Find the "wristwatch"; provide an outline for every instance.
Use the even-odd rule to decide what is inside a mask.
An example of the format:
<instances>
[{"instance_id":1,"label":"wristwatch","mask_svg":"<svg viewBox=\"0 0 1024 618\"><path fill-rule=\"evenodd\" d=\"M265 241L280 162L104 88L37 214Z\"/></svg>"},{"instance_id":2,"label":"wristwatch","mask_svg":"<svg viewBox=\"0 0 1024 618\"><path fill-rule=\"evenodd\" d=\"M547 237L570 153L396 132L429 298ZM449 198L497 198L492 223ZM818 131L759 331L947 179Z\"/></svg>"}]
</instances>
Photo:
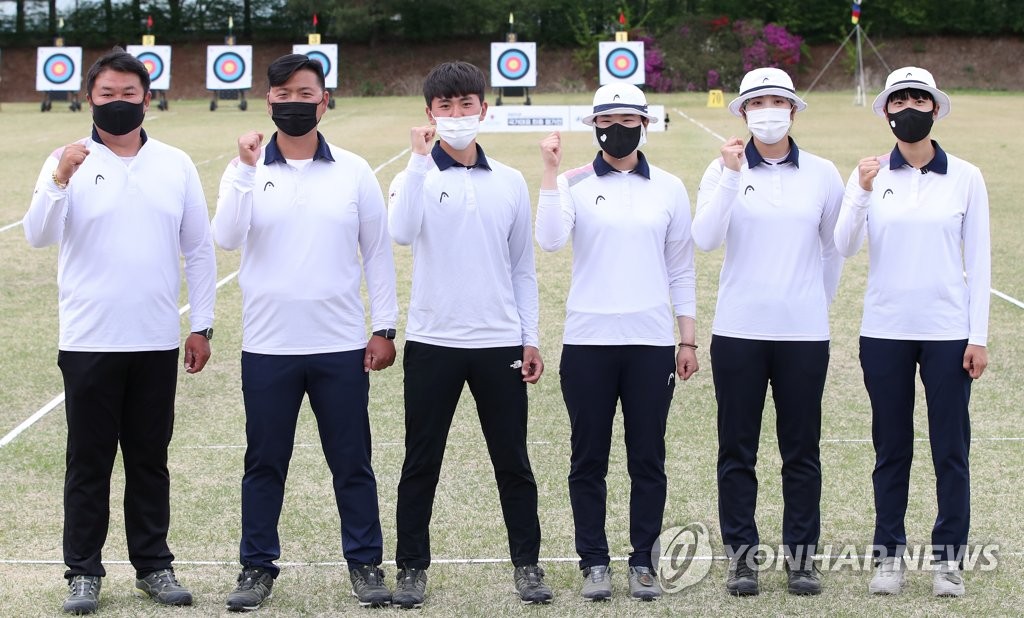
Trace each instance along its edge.
<instances>
[{"instance_id":1,"label":"wristwatch","mask_svg":"<svg viewBox=\"0 0 1024 618\"><path fill-rule=\"evenodd\" d=\"M374 331L372 335L382 337L389 340L394 340L397 335L396 329L391 328Z\"/></svg>"},{"instance_id":2,"label":"wristwatch","mask_svg":"<svg viewBox=\"0 0 1024 618\"><path fill-rule=\"evenodd\" d=\"M204 337L208 340L211 340L213 336L213 330L212 326L202 330L192 332L192 334L196 334Z\"/></svg>"}]
</instances>

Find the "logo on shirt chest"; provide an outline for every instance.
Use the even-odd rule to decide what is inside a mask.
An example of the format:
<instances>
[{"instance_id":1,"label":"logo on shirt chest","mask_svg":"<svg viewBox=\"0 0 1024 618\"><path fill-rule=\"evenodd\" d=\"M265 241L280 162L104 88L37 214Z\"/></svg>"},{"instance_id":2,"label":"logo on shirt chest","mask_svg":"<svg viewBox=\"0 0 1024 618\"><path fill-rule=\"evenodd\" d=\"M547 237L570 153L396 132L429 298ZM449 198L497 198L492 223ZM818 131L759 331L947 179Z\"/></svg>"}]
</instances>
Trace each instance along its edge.
<instances>
[{"instance_id":1,"label":"logo on shirt chest","mask_svg":"<svg viewBox=\"0 0 1024 618\"><path fill-rule=\"evenodd\" d=\"M105 177L101 174L97 174L94 179L94 185L98 185L99 180L105 180Z\"/></svg>"},{"instance_id":2,"label":"logo on shirt chest","mask_svg":"<svg viewBox=\"0 0 1024 618\"><path fill-rule=\"evenodd\" d=\"M268 188L274 188L275 186L273 182L271 181L267 181L264 186L263 188L264 192L266 192Z\"/></svg>"},{"instance_id":3,"label":"logo on shirt chest","mask_svg":"<svg viewBox=\"0 0 1024 618\"><path fill-rule=\"evenodd\" d=\"M599 204L601 201L605 201L607 199L602 195L598 195L595 200L595 205Z\"/></svg>"},{"instance_id":4,"label":"logo on shirt chest","mask_svg":"<svg viewBox=\"0 0 1024 618\"><path fill-rule=\"evenodd\" d=\"M748 192L756 192L756 189L752 186L754 185L747 185L745 189L744 190L744 196L746 196Z\"/></svg>"},{"instance_id":5,"label":"logo on shirt chest","mask_svg":"<svg viewBox=\"0 0 1024 618\"><path fill-rule=\"evenodd\" d=\"M441 192L440 196L439 197L439 203L442 203L446 198L450 198L447 192Z\"/></svg>"},{"instance_id":6,"label":"logo on shirt chest","mask_svg":"<svg viewBox=\"0 0 1024 618\"><path fill-rule=\"evenodd\" d=\"M889 188L884 191L882 197L883 201L887 196L891 195L894 195L893 189Z\"/></svg>"}]
</instances>

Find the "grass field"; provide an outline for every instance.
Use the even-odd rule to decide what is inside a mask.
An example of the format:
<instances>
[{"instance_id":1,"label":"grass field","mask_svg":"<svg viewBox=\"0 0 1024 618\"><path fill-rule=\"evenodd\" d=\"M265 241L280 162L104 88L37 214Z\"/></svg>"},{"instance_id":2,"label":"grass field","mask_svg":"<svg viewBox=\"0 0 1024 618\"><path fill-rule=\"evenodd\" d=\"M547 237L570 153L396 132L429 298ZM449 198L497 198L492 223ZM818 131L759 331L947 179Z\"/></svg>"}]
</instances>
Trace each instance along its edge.
<instances>
[{"instance_id":1,"label":"grass field","mask_svg":"<svg viewBox=\"0 0 1024 618\"><path fill-rule=\"evenodd\" d=\"M908 590L899 598L873 598L866 593L870 574L849 569L826 573L821 598L787 596L783 572L762 573L762 595L749 599L731 599L722 586L726 563L715 559L705 581L652 605L627 601L624 562L615 562L615 599L594 607L580 601L567 487L570 429L558 387L557 368L572 253L538 252L542 345L548 372L531 391L530 452L540 491L543 563L556 596L553 607L523 609L512 592L508 549L489 461L468 392L464 395L451 434L431 528L436 563L431 569L425 615L654 615L755 613L761 615L1019 615L1024 604L1024 501L1018 480L1024 467L1022 309L993 296L990 327L990 368L973 390L973 520L970 541L1001 546L996 570L966 573L967 596L959 600L932 599L929 573L911 573ZM201 375L180 377L175 438L171 444L172 514L170 540L179 577L196 593L195 607L170 610L134 598L120 510L123 477L116 464L101 616L219 615L237 572L240 480L245 439L239 370L241 294L234 279L219 289L213 359ZM61 548L65 423L60 405L0 450L0 614L8 616L57 615L65 593ZM870 413L857 359L857 337L867 270L866 251L847 262L832 314L832 355L824 406L822 546L868 545L872 532ZM56 249L32 250L18 225L0 233L0 436L13 429L64 390L57 366ZM334 615L358 612L341 559L337 513L312 414L302 414L281 523L284 565L272 600L261 616ZM946 150L978 165L985 175L991 200L994 289L1024 300L1024 225L1017 209L1024 187L1021 171L1022 95L953 94L953 114L936 124L934 134ZM704 522L717 557L722 554L717 519L715 406L708 349L722 250L697 254L699 374L677 388L667 435L670 488L665 527ZM43 158L55 148L89 133L89 117L60 107L41 115L36 104L5 104L0 114L5 153L0 172L0 228L21 220ZM243 130L274 128L258 103L244 113L227 104L210 114L207 101L173 102L168 113L151 109L145 126L152 136L187 150L199 167L212 215L219 179ZM383 187L405 166L409 126L424 123L422 98L341 99L320 125L328 140L362 155L376 168ZM668 133L652 135L645 151L653 163L682 177L694 201L700 175L721 146L716 136L743 135L743 125L723 109L707 109L702 95L653 95L650 102L665 105L672 120ZM808 110L798 115L793 134L802 148L833 160L845 179L861 156L886 152L894 141L882 120L852 103L852 93L810 94ZM373 376L370 402L386 559L394 558L396 487L403 456L400 358L395 367ZM907 525L910 543L927 544L936 509L922 395L915 424L917 438ZM764 544L779 546L782 506L773 410L769 402L762 427L758 521ZM614 556L628 555L628 481L619 426L609 476L608 534ZM537 134L481 135L487 154L523 171L535 197L541 172ZM583 164L595 154L589 133L564 135L566 166ZM404 318L410 287L411 253L396 246L399 298ZM536 95L535 104L589 103L589 95ZM237 271L239 254L218 251L219 278ZM384 567L393 585L394 564Z\"/></svg>"}]
</instances>

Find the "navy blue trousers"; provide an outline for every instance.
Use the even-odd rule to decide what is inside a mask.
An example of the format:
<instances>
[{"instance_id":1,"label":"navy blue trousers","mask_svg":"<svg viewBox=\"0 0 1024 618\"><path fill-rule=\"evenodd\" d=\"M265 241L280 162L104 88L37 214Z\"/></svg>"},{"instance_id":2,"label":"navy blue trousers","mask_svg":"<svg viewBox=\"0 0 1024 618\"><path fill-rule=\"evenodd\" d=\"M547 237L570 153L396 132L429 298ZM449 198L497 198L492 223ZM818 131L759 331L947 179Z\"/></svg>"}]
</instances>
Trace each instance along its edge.
<instances>
[{"instance_id":1,"label":"navy blue trousers","mask_svg":"<svg viewBox=\"0 0 1024 618\"><path fill-rule=\"evenodd\" d=\"M170 511L169 496L168 447L173 431L178 349L163 351L125 352L59 352L58 363L63 375L66 395L65 408L68 427L64 495L64 523L63 548L67 579L82 574L105 576L100 554L108 532L111 473L119 445L125 472L124 515L129 559L140 579L154 571L170 568L174 558L167 545Z\"/></svg>"},{"instance_id":2,"label":"navy blue trousers","mask_svg":"<svg viewBox=\"0 0 1024 618\"><path fill-rule=\"evenodd\" d=\"M829 341L775 341L742 339L713 335L710 351L718 410L718 465L719 515L723 541L729 554L740 554L761 543L755 517L758 483L755 471L765 400L769 383L776 411L776 432L782 463L783 522L782 538L790 557L802 562L814 555L820 534L821 469L820 465L821 405L829 358Z\"/></svg>"},{"instance_id":3,"label":"navy blue trousers","mask_svg":"<svg viewBox=\"0 0 1024 618\"><path fill-rule=\"evenodd\" d=\"M665 431L675 384L675 355L673 347L624 345L618 346L564 345L560 365L561 388L571 424L571 456L568 483L575 528L575 543L581 569L609 564L610 558L606 530L607 475L613 425L617 404L621 400L628 473L630 478L630 565L652 567L651 550L661 533L667 490L665 467Z\"/></svg>"},{"instance_id":4,"label":"navy blue trousers","mask_svg":"<svg viewBox=\"0 0 1024 618\"><path fill-rule=\"evenodd\" d=\"M970 479L968 462L971 431L968 411L972 379L962 366L967 341L913 341L860 337L860 359L872 408L872 435L876 456L873 474L876 520L873 542L879 555L883 547L889 556L901 554L906 544L905 516L907 508L914 441L915 370L919 367L926 398L930 445L935 472L938 510L931 537L935 558L946 561L959 560L967 540L970 522Z\"/></svg>"},{"instance_id":5,"label":"navy blue trousers","mask_svg":"<svg viewBox=\"0 0 1024 618\"><path fill-rule=\"evenodd\" d=\"M281 556L278 526L300 405L306 393L315 416L325 458L332 474L334 491L341 521L342 550L350 568L364 564L377 565L382 561L382 539L376 481L371 464L371 436L368 415L369 376L363 369L364 349L344 352L303 355L266 355L243 352L241 362L247 445L242 483L242 534L240 546L240 561L243 566L264 568L276 577L279 569L273 562Z\"/></svg>"},{"instance_id":6,"label":"navy blue trousers","mask_svg":"<svg viewBox=\"0 0 1024 618\"><path fill-rule=\"evenodd\" d=\"M476 403L478 417L492 464L508 538L511 561L515 567L537 564L541 539L537 489L527 451L528 399L520 368L523 352L522 346L475 349L454 348L407 341L403 358L405 406L405 456L397 494L397 538L396 561L399 568L428 568L431 560L429 526L448 435L463 388L468 385ZM464 517L472 520L474 513L464 513ZM491 522L478 522L486 527Z\"/></svg>"}]
</instances>

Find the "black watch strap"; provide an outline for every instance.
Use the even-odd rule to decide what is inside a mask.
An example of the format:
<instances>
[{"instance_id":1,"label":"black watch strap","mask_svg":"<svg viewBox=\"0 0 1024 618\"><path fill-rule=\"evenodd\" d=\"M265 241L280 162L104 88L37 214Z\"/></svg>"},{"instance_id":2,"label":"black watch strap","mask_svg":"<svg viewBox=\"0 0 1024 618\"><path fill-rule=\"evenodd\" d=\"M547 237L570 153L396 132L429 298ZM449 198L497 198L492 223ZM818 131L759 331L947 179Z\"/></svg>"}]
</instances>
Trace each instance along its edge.
<instances>
[{"instance_id":1,"label":"black watch strap","mask_svg":"<svg viewBox=\"0 0 1024 618\"><path fill-rule=\"evenodd\" d=\"M192 334L200 335L204 337L208 340L211 340L213 336L213 330L212 326L202 330L197 331L193 331Z\"/></svg>"},{"instance_id":2,"label":"black watch strap","mask_svg":"<svg viewBox=\"0 0 1024 618\"><path fill-rule=\"evenodd\" d=\"M379 336L389 340L394 340L397 335L396 329L392 328L382 329L373 332L372 334L375 336Z\"/></svg>"}]
</instances>

